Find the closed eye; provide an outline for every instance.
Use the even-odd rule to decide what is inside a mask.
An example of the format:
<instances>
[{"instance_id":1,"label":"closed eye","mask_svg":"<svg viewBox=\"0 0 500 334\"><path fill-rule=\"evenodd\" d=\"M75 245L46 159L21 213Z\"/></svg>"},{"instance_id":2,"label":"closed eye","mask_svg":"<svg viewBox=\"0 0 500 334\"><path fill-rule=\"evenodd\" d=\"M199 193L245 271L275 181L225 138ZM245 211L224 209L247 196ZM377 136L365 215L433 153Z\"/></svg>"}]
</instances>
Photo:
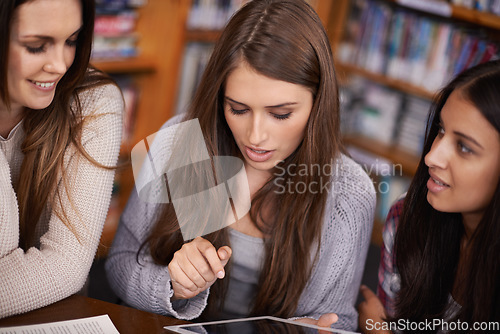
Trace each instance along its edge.
<instances>
[{"instance_id":1,"label":"closed eye","mask_svg":"<svg viewBox=\"0 0 500 334\"><path fill-rule=\"evenodd\" d=\"M286 114L279 114L271 113L273 117L279 120L284 120L289 118L291 114L291 112L290 112Z\"/></svg>"},{"instance_id":2,"label":"closed eye","mask_svg":"<svg viewBox=\"0 0 500 334\"><path fill-rule=\"evenodd\" d=\"M241 115L247 112L249 110L247 109L236 109L232 107L229 108L229 109L232 114L237 115Z\"/></svg>"},{"instance_id":3,"label":"closed eye","mask_svg":"<svg viewBox=\"0 0 500 334\"><path fill-rule=\"evenodd\" d=\"M73 39L75 40L68 40L66 41L66 45L70 46L71 47L75 47L77 44L77 39Z\"/></svg>"},{"instance_id":4,"label":"closed eye","mask_svg":"<svg viewBox=\"0 0 500 334\"><path fill-rule=\"evenodd\" d=\"M29 53L36 54L41 53L45 51L45 43L37 47L30 46L26 46L26 48Z\"/></svg>"}]
</instances>

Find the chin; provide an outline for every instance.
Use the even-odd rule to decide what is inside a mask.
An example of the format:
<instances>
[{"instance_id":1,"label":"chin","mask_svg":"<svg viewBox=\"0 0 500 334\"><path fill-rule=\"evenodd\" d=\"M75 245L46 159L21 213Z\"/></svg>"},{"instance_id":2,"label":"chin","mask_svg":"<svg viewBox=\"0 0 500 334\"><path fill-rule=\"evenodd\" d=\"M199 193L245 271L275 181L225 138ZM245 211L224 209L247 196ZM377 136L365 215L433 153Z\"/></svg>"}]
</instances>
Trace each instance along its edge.
<instances>
[{"instance_id":1,"label":"chin","mask_svg":"<svg viewBox=\"0 0 500 334\"><path fill-rule=\"evenodd\" d=\"M431 207L438 211L444 212L446 211L443 211L439 204L439 201L434 199L431 193L429 191L427 194L427 200Z\"/></svg>"},{"instance_id":2,"label":"chin","mask_svg":"<svg viewBox=\"0 0 500 334\"><path fill-rule=\"evenodd\" d=\"M41 102L31 103L25 106L31 109L38 110L44 109L48 107L52 103L53 99L49 100L51 101L45 102Z\"/></svg>"},{"instance_id":3,"label":"chin","mask_svg":"<svg viewBox=\"0 0 500 334\"><path fill-rule=\"evenodd\" d=\"M448 205L442 205L442 202L439 200L434 199L428 195L427 196L427 200L429 204L430 204L432 208L440 212L447 213L455 213L460 211L456 208L451 207Z\"/></svg>"}]
</instances>

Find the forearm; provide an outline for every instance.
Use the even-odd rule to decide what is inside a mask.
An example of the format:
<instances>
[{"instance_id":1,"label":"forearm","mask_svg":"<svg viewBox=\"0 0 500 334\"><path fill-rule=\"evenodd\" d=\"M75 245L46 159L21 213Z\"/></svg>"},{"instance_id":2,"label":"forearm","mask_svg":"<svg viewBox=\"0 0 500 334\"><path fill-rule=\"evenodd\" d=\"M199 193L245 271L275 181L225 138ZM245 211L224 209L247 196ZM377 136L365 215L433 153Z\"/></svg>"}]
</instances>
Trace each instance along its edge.
<instances>
[{"instance_id":1,"label":"forearm","mask_svg":"<svg viewBox=\"0 0 500 334\"><path fill-rule=\"evenodd\" d=\"M167 315L183 319L192 319L198 317L206 306L208 291L200 294L186 302L171 302L172 292L170 282L170 277L167 266L156 264L149 253L147 246L143 247L139 256L137 255L141 246L145 241L155 221L157 206L146 203L139 199L134 188L126 208L122 215L106 264L106 272L111 286L115 293L128 304L136 308L160 314Z\"/></svg>"},{"instance_id":2,"label":"forearm","mask_svg":"<svg viewBox=\"0 0 500 334\"><path fill-rule=\"evenodd\" d=\"M19 247L4 255L0 260L0 316L5 316L21 313L47 305L64 298L79 291L85 283L99 240L106 214L110 196L113 176L113 171L105 171L101 177L96 176L95 180L99 186L99 190L93 191L93 201L90 197L85 203L89 205L88 210L78 210L79 215L69 209L69 203L65 210L68 221L73 230L69 229L54 212L52 212L48 230L40 239L40 248L34 247L25 252Z\"/></svg>"}]
</instances>

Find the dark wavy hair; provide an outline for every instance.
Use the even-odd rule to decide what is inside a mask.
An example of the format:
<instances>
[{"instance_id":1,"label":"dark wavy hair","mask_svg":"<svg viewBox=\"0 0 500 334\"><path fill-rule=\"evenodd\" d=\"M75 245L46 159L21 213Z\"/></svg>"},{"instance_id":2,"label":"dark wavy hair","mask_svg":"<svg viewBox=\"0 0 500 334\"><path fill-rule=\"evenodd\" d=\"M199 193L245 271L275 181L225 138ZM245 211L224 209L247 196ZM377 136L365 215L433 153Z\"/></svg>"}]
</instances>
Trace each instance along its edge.
<instances>
[{"instance_id":1,"label":"dark wavy hair","mask_svg":"<svg viewBox=\"0 0 500 334\"><path fill-rule=\"evenodd\" d=\"M401 288L397 296L395 319L408 319L414 321L422 321L426 319L442 319L457 275L461 238L465 234L461 214L438 212L428 202L426 184L429 178L428 167L424 164L424 159L439 131L441 110L453 91L459 90L462 97L474 105L500 134L500 60L480 64L463 72L442 89L435 99L429 118L425 143L419 166L407 194L395 241L396 264L401 276ZM464 281L463 304L455 319L468 323L470 333L474 322L500 321L500 187L497 183L496 190L477 228L470 239L468 248L469 254L464 277L459 277Z\"/></svg>"},{"instance_id":2,"label":"dark wavy hair","mask_svg":"<svg viewBox=\"0 0 500 334\"><path fill-rule=\"evenodd\" d=\"M187 114L186 119L198 118L210 156L231 156L242 157L224 117L225 82L234 69L243 61L256 71L265 76L303 86L313 93L313 106L305 131L304 139L296 150L283 163L282 167L291 173L284 176L283 185L290 180L293 184L317 182L322 185L330 179L328 175L301 175L293 172L293 166L332 164L341 150L341 141L339 133L339 113L338 90L329 40L316 12L304 0L257 0L249 2L231 18L216 45ZM320 238L327 193L280 194L272 178L254 196L250 213L252 219L265 235L265 257L252 312L255 315L273 315L287 318L294 314L301 294L310 276L314 260L311 255L320 248ZM166 265L171 261L174 253L181 248L183 241L172 205L167 204L161 211L158 220L146 242L153 258L159 264ZM210 291L208 312L222 306L226 279L215 282ZM205 237L218 247L229 244L227 230L221 230Z\"/></svg>"},{"instance_id":3,"label":"dark wavy hair","mask_svg":"<svg viewBox=\"0 0 500 334\"><path fill-rule=\"evenodd\" d=\"M74 61L57 85L54 98L50 105L46 108L41 110L25 109L23 125L26 136L21 146L24 157L21 168L19 183L14 185L17 194L20 214L20 244L25 250L35 243L34 236L37 222L46 206L60 200L59 192L52 196L61 176L64 178L63 160L65 151L70 144L75 145L82 155L95 164L102 166L87 154L81 144L80 138L83 124L82 112L79 100L79 94L84 91L93 87L113 82L109 77L94 69L89 70L89 61L91 52L95 13L95 5L94 0L81 0L83 24L78 36ZM0 0L0 99L9 109L10 101L7 83L9 43L12 23L20 6L33 0ZM69 228L73 230L64 212L55 212Z\"/></svg>"}]
</instances>

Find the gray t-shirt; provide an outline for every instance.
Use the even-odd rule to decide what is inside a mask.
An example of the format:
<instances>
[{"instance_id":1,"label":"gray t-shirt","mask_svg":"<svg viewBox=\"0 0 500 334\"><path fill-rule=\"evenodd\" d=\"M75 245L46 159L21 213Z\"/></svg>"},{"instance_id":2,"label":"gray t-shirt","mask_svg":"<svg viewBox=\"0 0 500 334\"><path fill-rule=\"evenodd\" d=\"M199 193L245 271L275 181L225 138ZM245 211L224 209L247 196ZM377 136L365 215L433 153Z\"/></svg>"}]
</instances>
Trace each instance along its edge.
<instances>
[{"instance_id":1,"label":"gray t-shirt","mask_svg":"<svg viewBox=\"0 0 500 334\"><path fill-rule=\"evenodd\" d=\"M231 270L230 280L228 285L228 289L225 300L224 307L221 317L229 319L233 318L248 317L253 305L253 300L256 294L264 256L264 242L261 238L249 236L229 227L229 234L232 251Z\"/></svg>"}]
</instances>

